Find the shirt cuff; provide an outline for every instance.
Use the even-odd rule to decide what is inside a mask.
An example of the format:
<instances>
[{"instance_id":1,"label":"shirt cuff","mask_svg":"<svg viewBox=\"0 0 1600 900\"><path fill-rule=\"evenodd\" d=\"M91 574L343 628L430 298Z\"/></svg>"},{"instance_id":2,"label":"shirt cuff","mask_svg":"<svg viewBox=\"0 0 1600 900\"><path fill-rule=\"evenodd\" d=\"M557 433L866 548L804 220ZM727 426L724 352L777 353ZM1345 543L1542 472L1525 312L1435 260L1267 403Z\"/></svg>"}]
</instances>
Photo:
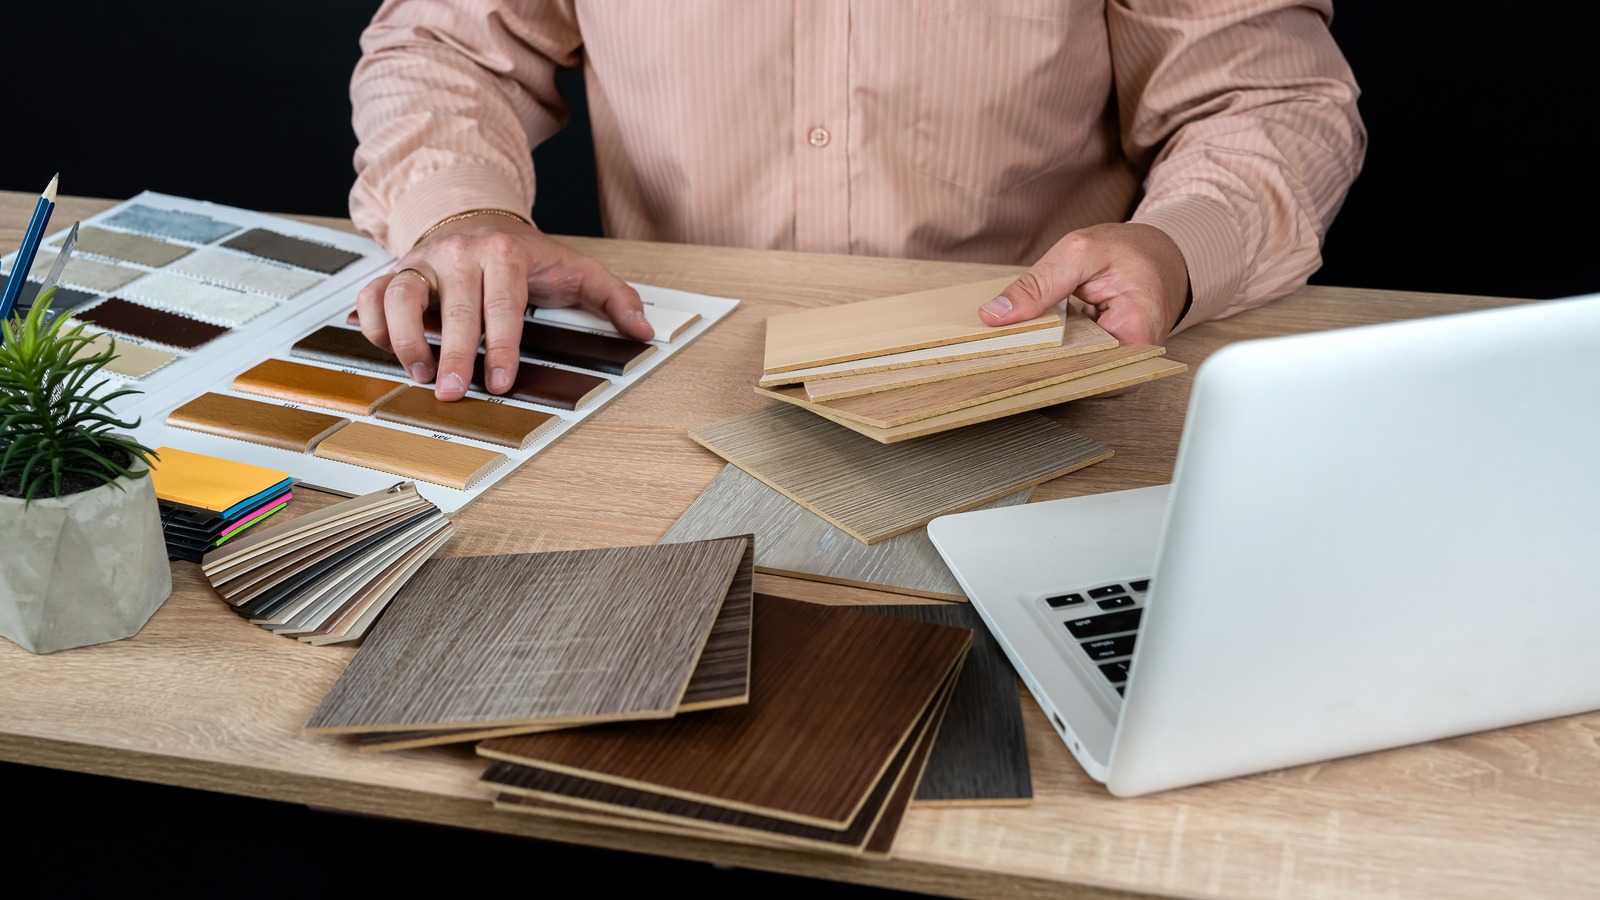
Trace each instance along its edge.
<instances>
[{"instance_id":1,"label":"shirt cuff","mask_svg":"<svg viewBox=\"0 0 1600 900\"><path fill-rule=\"evenodd\" d=\"M1227 315L1243 284L1243 238L1231 213L1226 207L1204 198L1191 196L1162 201L1150 207L1141 207L1129 221L1155 226L1166 233L1179 247L1188 268L1191 301L1189 310L1175 326L1173 334L1192 325Z\"/></svg>"},{"instance_id":2,"label":"shirt cuff","mask_svg":"<svg viewBox=\"0 0 1600 900\"><path fill-rule=\"evenodd\" d=\"M408 251L428 228L452 215L469 210L492 208L515 213L524 218L529 218L532 202L508 175L491 166L454 166L431 174L408 187L395 203L390 219L390 249L398 256Z\"/></svg>"}]
</instances>

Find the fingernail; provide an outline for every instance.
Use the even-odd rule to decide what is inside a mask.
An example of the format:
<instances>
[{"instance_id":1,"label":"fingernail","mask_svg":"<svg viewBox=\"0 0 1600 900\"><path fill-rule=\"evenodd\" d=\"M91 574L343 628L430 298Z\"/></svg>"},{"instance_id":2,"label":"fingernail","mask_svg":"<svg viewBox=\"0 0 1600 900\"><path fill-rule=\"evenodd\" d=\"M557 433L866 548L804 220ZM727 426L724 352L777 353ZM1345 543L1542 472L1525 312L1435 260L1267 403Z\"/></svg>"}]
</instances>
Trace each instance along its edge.
<instances>
[{"instance_id":1,"label":"fingernail","mask_svg":"<svg viewBox=\"0 0 1600 900\"><path fill-rule=\"evenodd\" d=\"M509 377L504 368L497 367L490 372L489 386L492 392L499 393L505 391L509 386Z\"/></svg>"},{"instance_id":2,"label":"fingernail","mask_svg":"<svg viewBox=\"0 0 1600 900\"><path fill-rule=\"evenodd\" d=\"M1002 317L1011 311L1013 305L1009 299L1002 294L990 300L981 307L981 311L989 314L995 317Z\"/></svg>"},{"instance_id":3,"label":"fingernail","mask_svg":"<svg viewBox=\"0 0 1600 900\"><path fill-rule=\"evenodd\" d=\"M446 390L465 392L466 388L458 374L450 373L444 377L442 382Z\"/></svg>"},{"instance_id":4,"label":"fingernail","mask_svg":"<svg viewBox=\"0 0 1600 900\"><path fill-rule=\"evenodd\" d=\"M419 363L414 363L409 368L410 374L414 381L419 384L425 384L431 381L430 372L426 365Z\"/></svg>"}]
</instances>

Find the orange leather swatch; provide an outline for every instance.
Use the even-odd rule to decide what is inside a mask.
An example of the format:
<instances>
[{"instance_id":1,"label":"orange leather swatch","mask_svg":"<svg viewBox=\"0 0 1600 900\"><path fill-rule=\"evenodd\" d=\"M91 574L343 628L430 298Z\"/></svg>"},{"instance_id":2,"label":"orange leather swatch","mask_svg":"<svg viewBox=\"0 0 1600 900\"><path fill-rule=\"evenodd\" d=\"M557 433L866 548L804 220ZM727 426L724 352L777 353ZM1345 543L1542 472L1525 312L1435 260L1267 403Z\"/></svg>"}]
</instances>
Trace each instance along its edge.
<instances>
[{"instance_id":1,"label":"orange leather swatch","mask_svg":"<svg viewBox=\"0 0 1600 900\"><path fill-rule=\"evenodd\" d=\"M403 383L277 359L268 359L236 377L232 384L233 390L336 410L359 416L368 416L382 402L405 388Z\"/></svg>"},{"instance_id":2,"label":"orange leather swatch","mask_svg":"<svg viewBox=\"0 0 1600 900\"><path fill-rule=\"evenodd\" d=\"M207 392L168 413L167 425L302 453L310 452L327 436L350 422L345 418L227 395Z\"/></svg>"},{"instance_id":3,"label":"orange leather swatch","mask_svg":"<svg viewBox=\"0 0 1600 900\"><path fill-rule=\"evenodd\" d=\"M439 401L432 389L412 386L384 401L374 414L377 418L521 450L560 421L556 415L468 397L452 402Z\"/></svg>"},{"instance_id":4,"label":"orange leather swatch","mask_svg":"<svg viewBox=\"0 0 1600 900\"><path fill-rule=\"evenodd\" d=\"M485 475L506 461L506 455L463 444L449 442L362 422L354 422L321 442L314 452L316 456L353 464L461 490L468 489Z\"/></svg>"}]
</instances>

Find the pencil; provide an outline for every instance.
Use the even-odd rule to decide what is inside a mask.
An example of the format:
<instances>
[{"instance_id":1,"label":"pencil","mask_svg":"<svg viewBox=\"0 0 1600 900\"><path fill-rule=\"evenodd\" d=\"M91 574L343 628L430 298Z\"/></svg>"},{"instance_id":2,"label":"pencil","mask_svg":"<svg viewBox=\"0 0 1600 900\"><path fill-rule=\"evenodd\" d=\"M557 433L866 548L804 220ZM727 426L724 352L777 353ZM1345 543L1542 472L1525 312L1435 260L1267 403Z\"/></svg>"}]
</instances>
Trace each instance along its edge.
<instances>
[{"instance_id":1,"label":"pencil","mask_svg":"<svg viewBox=\"0 0 1600 900\"><path fill-rule=\"evenodd\" d=\"M55 204L59 174L51 180L37 202L34 212L0 298L0 322L8 318L24 285Z\"/></svg>"}]
</instances>

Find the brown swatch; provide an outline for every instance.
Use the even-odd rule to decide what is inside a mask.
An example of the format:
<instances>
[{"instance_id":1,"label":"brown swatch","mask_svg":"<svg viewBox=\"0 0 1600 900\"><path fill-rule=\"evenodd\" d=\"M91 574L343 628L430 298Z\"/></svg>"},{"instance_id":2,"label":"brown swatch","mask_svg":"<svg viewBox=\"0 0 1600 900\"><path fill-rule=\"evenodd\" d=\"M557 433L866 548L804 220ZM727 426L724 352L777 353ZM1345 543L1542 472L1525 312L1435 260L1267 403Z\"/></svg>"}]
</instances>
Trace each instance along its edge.
<instances>
[{"instance_id":1,"label":"brown swatch","mask_svg":"<svg viewBox=\"0 0 1600 900\"><path fill-rule=\"evenodd\" d=\"M655 345L623 338L596 334L525 320L522 325L520 355L525 360L550 362L617 375L626 374L656 351ZM442 322L438 310L429 310L423 314L424 332L429 341L442 341Z\"/></svg>"},{"instance_id":2,"label":"brown swatch","mask_svg":"<svg viewBox=\"0 0 1600 900\"><path fill-rule=\"evenodd\" d=\"M361 332L335 326L325 326L298 341L291 347L291 355L335 365L360 368L404 378L409 377L404 367L392 353L371 343Z\"/></svg>"},{"instance_id":3,"label":"brown swatch","mask_svg":"<svg viewBox=\"0 0 1600 900\"><path fill-rule=\"evenodd\" d=\"M506 461L505 455L475 447L417 435L363 422L354 422L321 442L313 453L318 457L336 460L462 490L468 490L483 477Z\"/></svg>"},{"instance_id":4,"label":"brown swatch","mask_svg":"<svg viewBox=\"0 0 1600 900\"><path fill-rule=\"evenodd\" d=\"M558 725L674 715L742 560L751 553L749 537L692 543L433 560L397 596L380 624L320 704L305 728L314 732L351 733L526 724Z\"/></svg>"},{"instance_id":5,"label":"brown swatch","mask_svg":"<svg viewBox=\"0 0 1600 900\"><path fill-rule=\"evenodd\" d=\"M432 389L412 386L383 401L375 412L376 418L522 450L559 422L560 418L552 414L469 397L451 402L439 401Z\"/></svg>"},{"instance_id":6,"label":"brown swatch","mask_svg":"<svg viewBox=\"0 0 1600 900\"><path fill-rule=\"evenodd\" d=\"M222 246L250 253L256 256L331 275L362 259L360 254L335 247L258 228L244 232L224 242Z\"/></svg>"},{"instance_id":7,"label":"brown swatch","mask_svg":"<svg viewBox=\"0 0 1600 900\"><path fill-rule=\"evenodd\" d=\"M233 390L331 409L359 416L369 416L380 403L403 390L405 386L397 382L278 359L267 359L236 377L232 384Z\"/></svg>"},{"instance_id":8,"label":"brown swatch","mask_svg":"<svg viewBox=\"0 0 1600 900\"><path fill-rule=\"evenodd\" d=\"M128 261L154 268L162 267L190 253L190 248L138 235L112 231L91 226L84 226L79 229L75 247L75 253L94 255Z\"/></svg>"},{"instance_id":9,"label":"brown swatch","mask_svg":"<svg viewBox=\"0 0 1600 900\"><path fill-rule=\"evenodd\" d=\"M195 349L229 332L229 328L150 308L118 298L111 298L91 308L74 313L74 317L103 329L165 345L182 349Z\"/></svg>"},{"instance_id":10,"label":"brown swatch","mask_svg":"<svg viewBox=\"0 0 1600 900\"><path fill-rule=\"evenodd\" d=\"M750 413L713 423L690 432L690 437L862 542L874 543L925 525L936 516L973 508L1109 457L1111 449L1041 415L1013 417L981 426L942 433L923 440L886 446L800 409L774 404Z\"/></svg>"},{"instance_id":11,"label":"brown swatch","mask_svg":"<svg viewBox=\"0 0 1600 900\"><path fill-rule=\"evenodd\" d=\"M690 800L835 829L847 827L902 747L967 651L972 637L968 631L758 594L755 603L751 699L748 705L676 717L668 721L623 723L484 741L477 752L489 758Z\"/></svg>"},{"instance_id":12,"label":"brown swatch","mask_svg":"<svg viewBox=\"0 0 1600 900\"><path fill-rule=\"evenodd\" d=\"M321 440L348 423L349 419L226 395L207 392L173 410L167 417L167 425L302 453L311 452Z\"/></svg>"}]
</instances>

